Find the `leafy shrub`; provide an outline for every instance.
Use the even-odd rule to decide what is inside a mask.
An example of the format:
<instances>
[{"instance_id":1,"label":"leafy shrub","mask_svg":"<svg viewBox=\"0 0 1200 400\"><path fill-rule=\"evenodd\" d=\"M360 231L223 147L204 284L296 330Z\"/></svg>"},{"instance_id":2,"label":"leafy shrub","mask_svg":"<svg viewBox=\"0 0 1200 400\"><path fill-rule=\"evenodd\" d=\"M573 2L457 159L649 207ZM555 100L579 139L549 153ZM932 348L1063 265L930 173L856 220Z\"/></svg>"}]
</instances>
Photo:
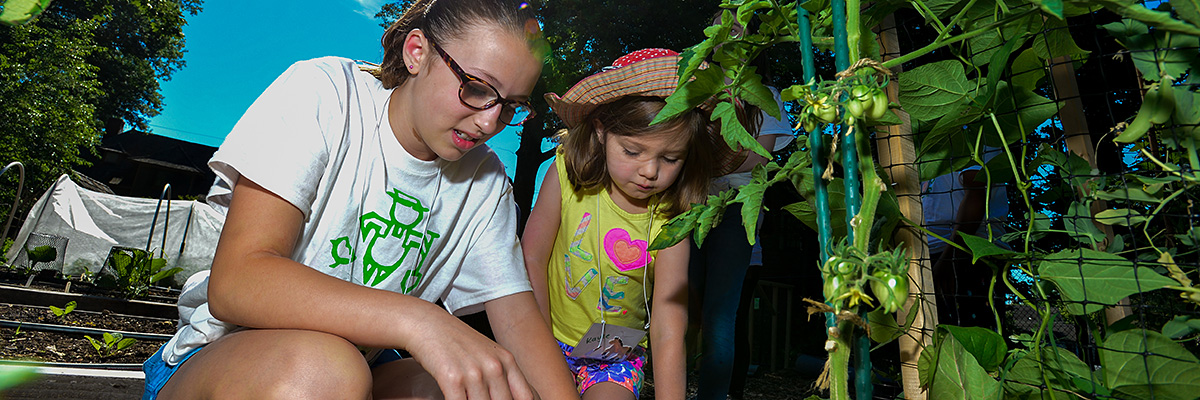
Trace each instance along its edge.
<instances>
[{"instance_id":1,"label":"leafy shrub","mask_svg":"<svg viewBox=\"0 0 1200 400\"><path fill-rule=\"evenodd\" d=\"M99 275L96 279L96 284L101 287L118 291L128 298L137 298L145 295L151 284L172 276L183 269L178 267L166 269L166 260L161 258L154 258L151 253L141 249L115 246L111 251Z\"/></svg>"}]
</instances>

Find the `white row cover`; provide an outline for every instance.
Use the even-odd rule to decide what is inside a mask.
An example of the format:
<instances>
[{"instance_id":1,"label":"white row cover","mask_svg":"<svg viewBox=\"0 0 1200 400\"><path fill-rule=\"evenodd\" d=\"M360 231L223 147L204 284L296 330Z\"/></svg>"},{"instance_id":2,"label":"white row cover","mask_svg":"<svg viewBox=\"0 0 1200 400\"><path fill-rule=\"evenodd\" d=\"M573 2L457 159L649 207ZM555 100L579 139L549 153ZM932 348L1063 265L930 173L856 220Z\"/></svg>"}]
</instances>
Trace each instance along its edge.
<instances>
[{"instance_id":1,"label":"white row cover","mask_svg":"<svg viewBox=\"0 0 1200 400\"><path fill-rule=\"evenodd\" d=\"M225 217L204 202L175 200L169 203L165 200L121 196L97 192L80 187L64 174L34 205L5 257L10 262L14 262L32 232L66 237L69 241L63 256L63 274L79 276L85 269L97 274L113 245L146 249L148 241L154 256L167 259L167 268L180 267L184 270L174 276L174 282L159 282L160 285L178 286L195 272L210 269L214 252Z\"/></svg>"}]
</instances>

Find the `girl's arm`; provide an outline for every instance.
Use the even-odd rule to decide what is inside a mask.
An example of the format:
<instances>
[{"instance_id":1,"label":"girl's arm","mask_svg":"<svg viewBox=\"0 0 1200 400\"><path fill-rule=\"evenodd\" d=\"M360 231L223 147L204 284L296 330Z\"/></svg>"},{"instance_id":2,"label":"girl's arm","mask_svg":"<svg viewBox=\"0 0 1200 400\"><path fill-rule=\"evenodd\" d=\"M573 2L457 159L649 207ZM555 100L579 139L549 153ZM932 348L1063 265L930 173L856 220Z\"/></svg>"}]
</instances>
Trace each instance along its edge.
<instances>
[{"instance_id":1,"label":"girl's arm","mask_svg":"<svg viewBox=\"0 0 1200 400\"><path fill-rule=\"evenodd\" d=\"M579 395L561 351L546 326L529 322L529 315L537 312L537 304L531 292L521 292L486 302L485 307L491 328L498 342L514 355L525 376L543 399L578 399Z\"/></svg>"},{"instance_id":2,"label":"girl's arm","mask_svg":"<svg viewBox=\"0 0 1200 400\"><path fill-rule=\"evenodd\" d=\"M558 175L555 163L560 160L554 160L545 175L536 201L523 233L522 244L524 260L538 308L549 327L550 322L547 273L548 263L561 222L561 195Z\"/></svg>"},{"instance_id":3,"label":"girl's arm","mask_svg":"<svg viewBox=\"0 0 1200 400\"><path fill-rule=\"evenodd\" d=\"M303 213L291 204L244 177L237 181L213 262L208 289L210 311L216 318L229 323L256 328L297 329L324 332L339 336L355 344L373 347L406 349L437 381L447 398L464 398L464 394L501 393L512 392L515 398L532 398L532 390L525 381L511 354L434 304L415 297L358 285L332 277L290 259L303 223Z\"/></svg>"},{"instance_id":4,"label":"girl's arm","mask_svg":"<svg viewBox=\"0 0 1200 400\"><path fill-rule=\"evenodd\" d=\"M653 362L656 399L683 399L686 391L686 358L684 340L687 322L688 262L690 251L690 239L685 239L674 246L659 251L654 266L654 275L650 333Z\"/></svg>"},{"instance_id":5,"label":"girl's arm","mask_svg":"<svg viewBox=\"0 0 1200 400\"><path fill-rule=\"evenodd\" d=\"M734 172L747 172L752 171L755 166L762 164L766 164L769 160L754 152L744 149L742 151L748 154L745 160ZM770 152L773 151L778 135L774 134L765 134L757 137L756 141Z\"/></svg>"}]
</instances>

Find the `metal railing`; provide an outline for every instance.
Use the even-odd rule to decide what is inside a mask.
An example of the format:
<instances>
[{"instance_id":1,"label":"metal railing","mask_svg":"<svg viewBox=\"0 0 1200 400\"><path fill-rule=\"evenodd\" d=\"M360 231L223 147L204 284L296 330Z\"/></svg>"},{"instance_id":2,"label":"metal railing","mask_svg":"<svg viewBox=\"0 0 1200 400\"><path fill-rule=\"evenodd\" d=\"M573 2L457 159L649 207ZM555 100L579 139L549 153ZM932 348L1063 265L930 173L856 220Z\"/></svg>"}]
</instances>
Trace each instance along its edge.
<instances>
[{"instance_id":1,"label":"metal railing","mask_svg":"<svg viewBox=\"0 0 1200 400\"><path fill-rule=\"evenodd\" d=\"M0 177L11 168L15 166L19 172L17 189L15 194L13 203L10 209L8 217L3 229L3 233L0 237L0 241L6 238L12 222L19 205L22 192L25 174L23 164L19 162L15 161L10 163L2 169L0 169Z\"/></svg>"}]
</instances>

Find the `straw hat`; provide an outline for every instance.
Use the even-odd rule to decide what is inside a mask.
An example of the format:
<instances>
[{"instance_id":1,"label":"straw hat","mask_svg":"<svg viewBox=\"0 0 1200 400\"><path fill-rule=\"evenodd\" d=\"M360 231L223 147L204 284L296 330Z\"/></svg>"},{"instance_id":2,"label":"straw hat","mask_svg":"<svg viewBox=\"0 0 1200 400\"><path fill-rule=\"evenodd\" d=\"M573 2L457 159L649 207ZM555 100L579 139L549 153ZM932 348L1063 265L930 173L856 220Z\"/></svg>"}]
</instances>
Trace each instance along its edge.
<instances>
[{"instance_id":1,"label":"straw hat","mask_svg":"<svg viewBox=\"0 0 1200 400\"><path fill-rule=\"evenodd\" d=\"M666 98L676 91L678 79L678 64L681 59L677 52L668 49L650 48L634 51L615 60L610 67L605 67L602 71L581 80L561 96L554 93L546 93L545 98L550 107L568 127L575 127L598 106L629 95L659 97ZM712 109L711 98L702 108Z\"/></svg>"}]
</instances>

